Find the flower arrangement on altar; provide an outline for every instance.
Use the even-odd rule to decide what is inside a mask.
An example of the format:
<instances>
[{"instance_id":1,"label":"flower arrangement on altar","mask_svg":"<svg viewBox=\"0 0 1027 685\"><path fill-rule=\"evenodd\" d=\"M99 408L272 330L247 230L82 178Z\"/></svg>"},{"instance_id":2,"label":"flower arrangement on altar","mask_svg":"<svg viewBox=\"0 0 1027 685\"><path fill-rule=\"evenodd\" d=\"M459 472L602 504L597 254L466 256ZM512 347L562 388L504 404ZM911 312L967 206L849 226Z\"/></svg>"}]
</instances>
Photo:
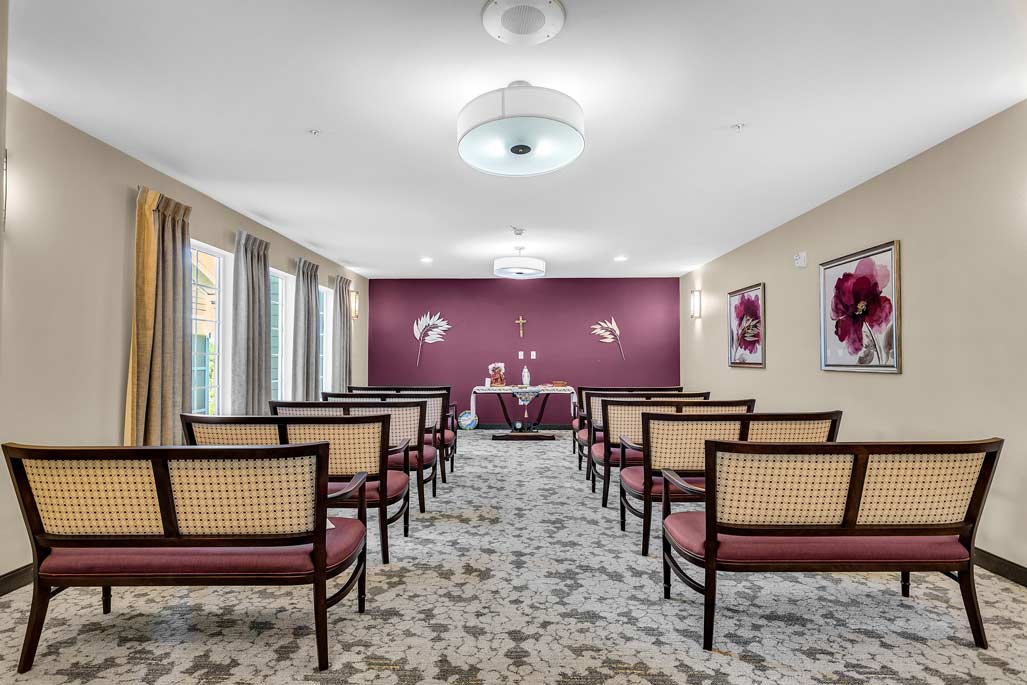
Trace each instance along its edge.
<instances>
[{"instance_id":1,"label":"flower arrangement on altar","mask_svg":"<svg viewBox=\"0 0 1027 685\"><path fill-rule=\"evenodd\" d=\"M506 386L505 369L505 363L501 362L494 362L489 365L488 368L491 386Z\"/></svg>"}]
</instances>

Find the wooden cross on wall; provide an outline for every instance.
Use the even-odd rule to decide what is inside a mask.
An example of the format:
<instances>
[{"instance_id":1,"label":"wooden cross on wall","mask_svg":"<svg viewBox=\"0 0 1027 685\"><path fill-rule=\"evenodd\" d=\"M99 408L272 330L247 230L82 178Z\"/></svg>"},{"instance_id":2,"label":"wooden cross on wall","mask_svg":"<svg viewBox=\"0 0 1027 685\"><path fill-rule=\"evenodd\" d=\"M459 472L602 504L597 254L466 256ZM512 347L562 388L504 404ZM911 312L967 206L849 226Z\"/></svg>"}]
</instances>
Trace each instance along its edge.
<instances>
[{"instance_id":1,"label":"wooden cross on wall","mask_svg":"<svg viewBox=\"0 0 1027 685\"><path fill-rule=\"evenodd\" d=\"M519 331L520 335L519 337L523 338L524 329L524 325L528 321L522 316L524 315L519 315L518 319L513 322L519 326Z\"/></svg>"}]
</instances>

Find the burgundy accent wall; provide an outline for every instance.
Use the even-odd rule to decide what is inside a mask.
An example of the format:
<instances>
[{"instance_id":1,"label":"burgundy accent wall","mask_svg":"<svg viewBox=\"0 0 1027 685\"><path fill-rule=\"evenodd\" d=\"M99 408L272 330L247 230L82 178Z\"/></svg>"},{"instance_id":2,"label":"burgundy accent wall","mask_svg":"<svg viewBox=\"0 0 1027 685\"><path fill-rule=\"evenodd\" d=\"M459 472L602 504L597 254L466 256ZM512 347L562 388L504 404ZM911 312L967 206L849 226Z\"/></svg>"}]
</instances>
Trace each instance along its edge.
<instances>
[{"instance_id":1,"label":"burgundy accent wall","mask_svg":"<svg viewBox=\"0 0 1027 685\"><path fill-rule=\"evenodd\" d=\"M521 281L502 279L372 279L368 285L369 347L369 384L450 384L460 411L467 410L472 387L484 384L488 364L497 360L506 363L508 384L520 383L522 366L527 364L534 384L562 379L573 385L675 385L679 383L679 280L675 278L639 278L635 279L544 279ZM417 342L413 335L413 322L426 312L440 312L451 326L443 341L423 346L420 367L416 366ZM622 360L616 344L602 344L589 326L613 316L618 324L626 359ZM554 395L547 406L544 423L569 423L569 399ZM477 411L481 424L503 423L495 397L478 396ZM527 319L521 339L515 321L520 314ZM517 359L519 349L526 353L523 362ZM529 359L531 349L537 351L537 360ZM540 399L530 406L533 417Z\"/></svg>"}]
</instances>

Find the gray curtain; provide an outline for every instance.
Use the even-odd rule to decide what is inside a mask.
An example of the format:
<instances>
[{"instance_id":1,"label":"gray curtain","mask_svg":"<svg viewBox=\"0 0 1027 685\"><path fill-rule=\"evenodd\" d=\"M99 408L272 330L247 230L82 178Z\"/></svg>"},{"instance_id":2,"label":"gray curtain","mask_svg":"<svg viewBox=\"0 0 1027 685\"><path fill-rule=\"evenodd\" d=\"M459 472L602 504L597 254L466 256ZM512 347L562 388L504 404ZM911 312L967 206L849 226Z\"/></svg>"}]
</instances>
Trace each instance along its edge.
<instances>
[{"instance_id":1,"label":"gray curtain","mask_svg":"<svg viewBox=\"0 0 1027 685\"><path fill-rule=\"evenodd\" d=\"M269 243L243 231L238 231L236 238L234 265L231 361L231 413L238 415L253 415L270 414L269 403L271 392L270 277L268 259Z\"/></svg>"},{"instance_id":2,"label":"gray curtain","mask_svg":"<svg viewBox=\"0 0 1027 685\"><path fill-rule=\"evenodd\" d=\"M345 392L351 381L351 332L352 326L350 294L351 281L343 276L337 276L335 283L333 314L332 353L332 392Z\"/></svg>"},{"instance_id":3,"label":"gray curtain","mask_svg":"<svg viewBox=\"0 0 1027 685\"><path fill-rule=\"evenodd\" d=\"M182 440L180 413L190 411L191 330L191 247L189 227L191 208L145 187L140 187L137 198L135 244L133 314L127 380L123 444L132 446L181 444Z\"/></svg>"},{"instance_id":4,"label":"gray curtain","mask_svg":"<svg viewBox=\"0 0 1027 685\"><path fill-rule=\"evenodd\" d=\"M315 401L320 399L321 381L321 371L318 353L318 265L301 257L297 267L295 289L293 339L292 382L292 401Z\"/></svg>"}]
</instances>

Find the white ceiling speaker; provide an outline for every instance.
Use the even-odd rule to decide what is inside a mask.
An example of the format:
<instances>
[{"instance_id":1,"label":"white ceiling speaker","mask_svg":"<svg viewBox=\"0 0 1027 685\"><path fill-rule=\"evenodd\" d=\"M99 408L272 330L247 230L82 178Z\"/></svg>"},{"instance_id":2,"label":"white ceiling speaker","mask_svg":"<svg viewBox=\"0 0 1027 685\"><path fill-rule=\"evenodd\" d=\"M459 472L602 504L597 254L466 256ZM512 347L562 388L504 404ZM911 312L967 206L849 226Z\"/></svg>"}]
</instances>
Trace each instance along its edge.
<instances>
[{"instance_id":1,"label":"white ceiling speaker","mask_svg":"<svg viewBox=\"0 0 1027 685\"><path fill-rule=\"evenodd\" d=\"M559 0L488 0L482 10L482 24L488 34L503 43L518 46L527 46L540 44L553 38L562 30L566 16L565 9Z\"/></svg>"},{"instance_id":2,"label":"white ceiling speaker","mask_svg":"<svg viewBox=\"0 0 1027 685\"><path fill-rule=\"evenodd\" d=\"M493 272L496 277L524 280L544 277L546 273L546 262L541 258L523 256L524 247L520 245L515 245L517 256L501 257L494 259ZM525 234L526 230L522 228L511 226L516 241Z\"/></svg>"},{"instance_id":3,"label":"white ceiling speaker","mask_svg":"<svg viewBox=\"0 0 1027 685\"><path fill-rule=\"evenodd\" d=\"M559 91L534 86L524 81L514 81L506 87L483 94L468 103L459 113L457 123L458 153L467 164L485 173L503 176L532 176L553 172L569 164L579 157L584 148L584 115L581 106L572 98Z\"/></svg>"}]
</instances>

